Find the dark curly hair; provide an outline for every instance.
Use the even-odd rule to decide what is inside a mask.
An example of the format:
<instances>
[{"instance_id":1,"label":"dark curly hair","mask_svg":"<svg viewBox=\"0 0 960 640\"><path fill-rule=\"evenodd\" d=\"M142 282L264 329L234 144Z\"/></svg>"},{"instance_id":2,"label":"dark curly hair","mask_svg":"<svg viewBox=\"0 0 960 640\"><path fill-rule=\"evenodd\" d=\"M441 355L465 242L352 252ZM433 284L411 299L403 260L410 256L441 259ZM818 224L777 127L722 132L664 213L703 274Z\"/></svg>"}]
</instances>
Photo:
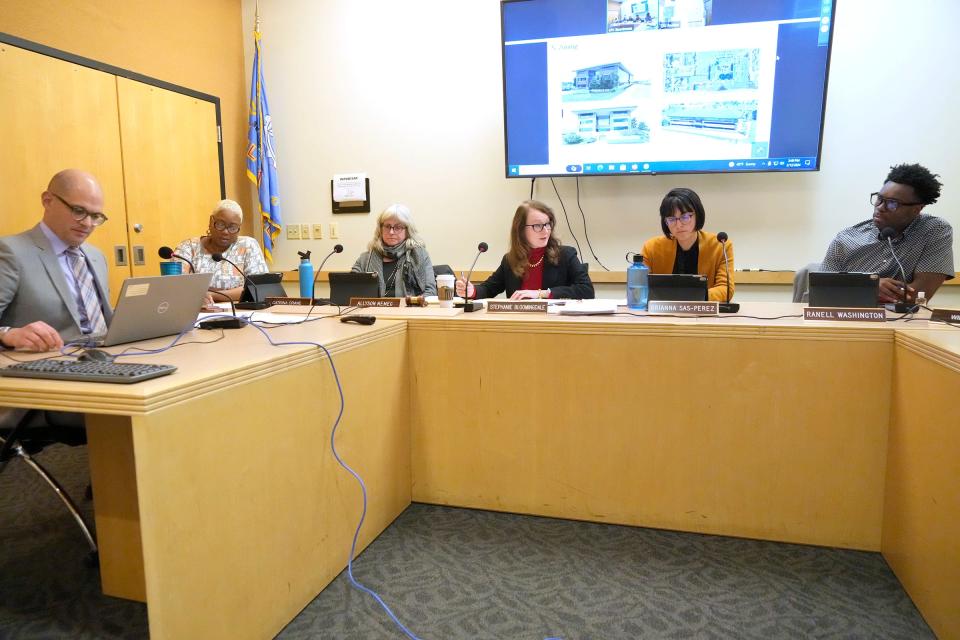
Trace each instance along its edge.
<instances>
[{"instance_id":1,"label":"dark curly hair","mask_svg":"<svg viewBox=\"0 0 960 640\"><path fill-rule=\"evenodd\" d=\"M892 182L907 185L913 188L920 201L925 205L935 203L940 196L942 184L937 178L940 174L934 174L925 167L919 164L901 164L892 167L884 182Z\"/></svg>"}]
</instances>

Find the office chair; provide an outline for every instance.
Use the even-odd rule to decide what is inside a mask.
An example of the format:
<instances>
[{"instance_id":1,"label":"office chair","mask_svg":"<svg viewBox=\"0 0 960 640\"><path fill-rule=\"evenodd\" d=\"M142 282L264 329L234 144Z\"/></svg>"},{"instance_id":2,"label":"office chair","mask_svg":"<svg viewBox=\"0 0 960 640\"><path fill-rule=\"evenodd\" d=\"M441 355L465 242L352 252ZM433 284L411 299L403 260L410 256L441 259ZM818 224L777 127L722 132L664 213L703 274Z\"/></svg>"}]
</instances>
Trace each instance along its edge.
<instances>
[{"instance_id":1,"label":"office chair","mask_svg":"<svg viewBox=\"0 0 960 640\"><path fill-rule=\"evenodd\" d=\"M795 272L793 283L793 302L807 302L809 293L808 274L812 271L820 271L820 263L809 263Z\"/></svg>"},{"instance_id":2,"label":"office chair","mask_svg":"<svg viewBox=\"0 0 960 640\"><path fill-rule=\"evenodd\" d=\"M28 410L14 426L0 427L0 473L4 470L7 464L15 458L20 458L42 478L54 491L70 512L80 529L91 551L85 560L88 566L96 566L98 561L98 549L91 530L83 519L76 505L60 484L33 456L52 444L59 443L75 446L86 444L86 434L84 429L73 427L61 427L43 422L43 412L36 410Z\"/></svg>"}]
</instances>

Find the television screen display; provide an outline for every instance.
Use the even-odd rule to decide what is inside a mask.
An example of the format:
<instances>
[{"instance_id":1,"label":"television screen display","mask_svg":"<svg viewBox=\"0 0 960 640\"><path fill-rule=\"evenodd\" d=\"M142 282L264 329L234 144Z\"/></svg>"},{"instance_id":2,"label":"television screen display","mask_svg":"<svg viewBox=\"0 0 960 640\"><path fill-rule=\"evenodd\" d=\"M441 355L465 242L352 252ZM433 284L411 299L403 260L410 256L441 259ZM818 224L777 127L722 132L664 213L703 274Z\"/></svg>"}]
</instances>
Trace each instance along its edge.
<instances>
[{"instance_id":1,"label":"television screen display","mask_svg":"<svg viewBox=\"0 0 960 640\"><path fill-rule=\"evenodd\" d=\"M505 0L501 3L506 177L760 171L813 171L819 169L821 144L835 0Z\"/></svg>"}]
</instances>

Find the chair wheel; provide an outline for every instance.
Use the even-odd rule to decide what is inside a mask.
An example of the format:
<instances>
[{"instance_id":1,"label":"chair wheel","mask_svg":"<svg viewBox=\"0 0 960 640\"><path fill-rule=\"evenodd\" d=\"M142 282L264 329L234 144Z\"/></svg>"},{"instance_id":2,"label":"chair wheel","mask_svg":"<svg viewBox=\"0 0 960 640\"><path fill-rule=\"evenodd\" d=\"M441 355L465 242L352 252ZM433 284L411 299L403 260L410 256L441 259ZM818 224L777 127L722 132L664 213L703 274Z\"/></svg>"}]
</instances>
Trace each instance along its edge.
<instances>
[{"instance_id":1,"label":"chair wheel","mask_svg":"<svg viewBox=\"0 0 960 640\"><path fill-rule=\"evenodd\" d=\"M98 568L99 564L99 555L97 551L90 551L84 558L84 565L88 568L92 569L94 568Z\"/></svg>"}]
</instances>

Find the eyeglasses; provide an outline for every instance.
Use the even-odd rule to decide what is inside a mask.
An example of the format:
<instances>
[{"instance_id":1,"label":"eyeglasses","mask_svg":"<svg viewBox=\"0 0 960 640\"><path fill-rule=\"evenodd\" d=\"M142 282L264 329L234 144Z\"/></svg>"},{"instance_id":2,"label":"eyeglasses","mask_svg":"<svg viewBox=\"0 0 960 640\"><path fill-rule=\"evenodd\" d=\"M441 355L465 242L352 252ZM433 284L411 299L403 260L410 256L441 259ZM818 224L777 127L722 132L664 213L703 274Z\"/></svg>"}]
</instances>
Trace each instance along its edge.
<instances>
[{"instance_id":1,"label":"eyeglasses","mask_svg":"<svg viewBox=\"0 0 960 640\"><path fill-rule=\"evenodd\" d=\"M523 226L531 228L536 232L541 232L545 230L552 230L553 226L551 222L542 223L527 224Z\"/></svg>"},{"instance_id":2,"label":"eyeglasses","mask_svg":"<svg viewBox=\"0 0 960 640\"><path fill-rule=\"evenodd\" d=\"M71 204L55 193L49 192L72 211L73 218L77 221L81 221L89 217L93 226L99 226L108 220L107 216L101 212L91 212L80 206Z\"/></svg>"},{"instance_id":3,"label":"eyeglasses","mask_svg":"<svg viewBox=\"0 0 960 640\"><path fill-rule=\"evenodd\" d=\"M687 223L696 217L694 213L684 213L679 216L675 216L665 217L663 219L668 225L672 226L677 224L680 222Z\"/></svg>"},{"instance_id":4,"label":"eyeglasses","mask_svg":"<svg viewBox=\"0 0 960 640\"><path fill-rule=\"evenodd\" d=\"M213 220L213 226L216 230L221 231L226 231L231 234L238 233L241 228L239 224L233 223L228 224L220 220Z\"/></svg>"},{"instance_id":5,"label":"eyeglasses","mask_svg":"<svg viewBox=\"0 0 960 640\"><path fill-rule=\"evenodd\" d=\"M396 225L388 224L382 224L381 226L382 230L386 232L397 233L405 232L407 228L405 225L400 224Z\"/></svg>"},{"instance_id":6,"label":"eyeglasses","mask_svg":"<svg viewBox=\"0 0 960 640\"><path fill-rule=\"evenodd\" d=\"M901 206L912 206L925 204L921 202L902 202L895 199L887 198L881 196L876 191L870 195L870 203L876 207L884 207L889 211L896 211Z\"/></svg>"}]
</instances>

